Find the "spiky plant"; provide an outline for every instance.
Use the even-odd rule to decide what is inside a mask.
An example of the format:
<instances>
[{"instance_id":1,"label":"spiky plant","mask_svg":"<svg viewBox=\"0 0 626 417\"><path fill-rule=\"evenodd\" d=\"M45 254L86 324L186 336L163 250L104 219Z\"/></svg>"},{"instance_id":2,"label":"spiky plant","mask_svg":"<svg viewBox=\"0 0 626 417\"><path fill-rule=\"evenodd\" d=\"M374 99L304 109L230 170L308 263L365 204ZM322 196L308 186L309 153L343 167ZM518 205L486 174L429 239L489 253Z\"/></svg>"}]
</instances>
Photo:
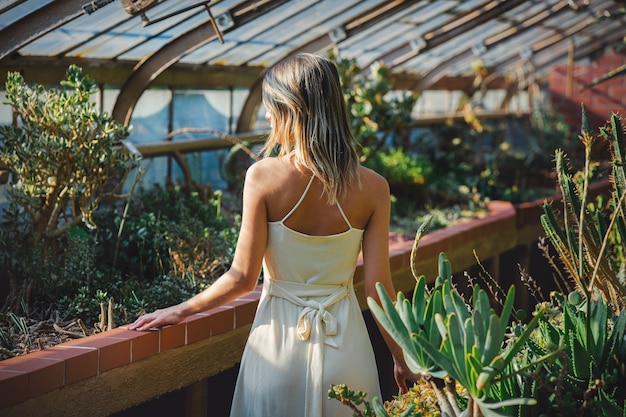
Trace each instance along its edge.
<instances>
[{"instance_id":1,"label":"spiky plant","mask_svg":"<svg viewBox=\"0 0 626 417\"><path fill-rule=\"evenodd\" d=\"M600 133L612 143L611 176L613 188L608 209L591 204L588 196L591 160L591 150L594 140L589 128L584 106L581 140L585 148L585 165L582 175L582 180L577 182L567 166L565 153L560 150L555 151L557 178L563 197L562 215L559 219L553 206L549 202L544 203L544 213L541 218L542 225L576 291L592 299L602 296L616 314L626 307L626 289L623 278L624 259L622 255L626 249L626 173L624 167L624 159L625 155L623 139L624 132L618 115L612 114L610 128L601 128Z\"/></svg>"}]
</instances>

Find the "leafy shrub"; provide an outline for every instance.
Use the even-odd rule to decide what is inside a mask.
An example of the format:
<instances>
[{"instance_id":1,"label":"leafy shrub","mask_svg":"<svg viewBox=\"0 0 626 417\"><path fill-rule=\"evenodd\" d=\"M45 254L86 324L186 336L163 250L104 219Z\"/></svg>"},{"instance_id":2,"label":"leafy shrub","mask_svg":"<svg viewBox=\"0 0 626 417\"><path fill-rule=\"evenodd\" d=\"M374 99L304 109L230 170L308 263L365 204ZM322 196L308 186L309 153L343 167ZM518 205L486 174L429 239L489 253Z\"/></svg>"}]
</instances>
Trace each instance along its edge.
<instances>
[{"instance_id":1,"label":"leafy shrub","mask_svg":"<svg viewBox=\"0 0 626 417\"><path fill-rule=\"evenodd\" d=\"M411 120L412 110L419 96L409 92L392 91L391 72L385 65L375 64L371 66L371 73L367 77L354 59L340 57L337 50L332 50L328 58L334 61L338 69L348 109L351 115L352 132L359 145L357 149L360 154L361 161L365 162L386 146L394 135L406 132L406 127Z\"/></svg>"},{"instance_id":2,"label":"leafy shrub","mask_svg":"<svg viewBox=\"0 0 626 417\"><path fill-rule=\"evenodd\" d=\"M74 225L65 236L57 237L57 256L52 257L49 252L34 250L28 245L10 245L3 241L2 259L6 262L12 259L11 284L3 310L35 318L45 319L52 315L59 323L80 319L88 328L103 322L103 314L111 314L114 324L130 322L142 312L182 301L203 289L229 267L236 241L237 226L220 213L217 199L204 203L195 195L187 195L176 189L166 190L158 185L152 189L139 191L131 201L125 220L125 225L119 234L124 209L123 205L102 206L94 216L99 226L96 230ZM11 228L5 222L3 236L9 236Z\"/></svg>"},{"instance_id":3,"label":"leafy shrub","mask_svg":"<svg viewBox=\"0 0 626 417\"><path fill-rule=\"evenodd\" d=\"M397 199L404 201L424 201L425 193L425 187L432 171L432 167L429 161L422 157L411 155L400 148L390 148L378 152L366 161L364 165L385 177L389 183L391 192Z\"/></svg>"},{"instance_id":4,"label":"leafy shrub","mask_svg":"<svg viewBox=\"0 0 626 417\"><path fill-rule=\"evenodd\" d=\"M122 197L117 194L139 157L124 148L123 141L130 129L115 122L109 114L98 111L90 98L96 91L96 84L76 66L70 66L60 88L46 88L40 85L28 86L19 73L8 73L6 96L18 119L18 125L0 126L0 161L14 173L14 179L8 186L9 206L4 210L0 230L0 278L7 298L0 311L40 320L52 318L55 323L75 319L103 330L107 321L126 322L146 308L155 308L186 298L208 285L228 267L236 238L236 224L230 224L220 212L220 203L217 199L205 203L195 195L184 195L179 189L165 190L159 187L142 191L127 203L108 197Z\"/></svg>"},{"instance_id":5,"label":"leafy shrub","mask_svg":"<svg viewBox=\"0 0 626 417\"><path fill-rule=\"evenodd\" d=\"M120 205L112 206L100 211L96 217L101 227L94 235L99 243L99 258L105 263L99 267L118 270L122 275L135 276L139 279L149 281L155 277L172 273L181 277L189 273L199 279L211 282L224 272L229 260L232 256L237 232L236 224L230 224L225 217L220 214L220 201L213 198L206 203L202 202L197 194L188 195L179 188L164 188L157 184L150 189L140 189L127 207ZM123 227L119 227L124 218Z\"/></svg>"},{"instance_id":6,"label":"leafy shrub","mask_svg":"<svg viewBox=\"0 0 626 417\"><path fill-rule=\"evenodd\" d=\"M4 310L34 316L57 314L61 321L80 319L89 326L100 321L102 303L108 308L109 299L114 299L112 308L116 323L129 322L142 311L157 308L186 299L205 288L229 267L236 242L237 225L230 222L222 215L217 214L217 200L202 203L196 195L187 195L176 189L167 190L157 186L150 190L143 190L136 195L127 214L125 225L118 239L123 207L111 206L101 208L94 217L100 226L94 230L78 226L73 227L66 236L56 238L59 249L55 258L44 251L30 250L28 246L8 245L2 255L7 259L13 259L14 266L11 275L15 274ZM116 249L119 253L114 262Z\"/></svg>"},{"instance_id":7,"label":"leafy shrub","mask_svg":"<svg viewBox=\"0 0 626 417\"><path fill-rule=\"evenodd\" d=\"M124 178L137 160L136 155L125 150L120 141L129 135L129 129L114 121L108 113L98 111L89 97L96 92L96 84L77 67L73 65L66 71L66 79L61 82L65 89L45 88L41 85L28 86L18 72L9 72L6 84L6 98L21 124L0 126L0 161L14 173L16 178L8 187L8 195L11 203L19 207L28 225L28 233L36 242L59 235L80 223L94 228L92 215L104 198L114 196L121 187Z\"/></svg>"}]
</instances>

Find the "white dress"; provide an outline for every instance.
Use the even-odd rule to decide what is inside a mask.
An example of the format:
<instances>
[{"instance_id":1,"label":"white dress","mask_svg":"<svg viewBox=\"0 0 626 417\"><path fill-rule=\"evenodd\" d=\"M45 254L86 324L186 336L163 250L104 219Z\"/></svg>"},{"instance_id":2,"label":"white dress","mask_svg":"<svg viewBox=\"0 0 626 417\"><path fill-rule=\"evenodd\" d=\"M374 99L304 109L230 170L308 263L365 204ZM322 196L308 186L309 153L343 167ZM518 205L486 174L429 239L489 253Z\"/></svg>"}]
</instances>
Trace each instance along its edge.
<instances>
[{"instance_id":1,"label":"white dress","mask_svg":"<svg viewBox=\"0 0 626 417\"><path fill-rule=\"evenodd\" d=\"M297 203L281 221L268 223L268 241L263 263L264 273L263 289L249 338L243 354L231 410L231 417L352 417L352 410L335 399L328 399L328 391L332 384L346 384L351 390L367 392L369 400L381 395L375 358L365 323L353 288L352 281L364 230L353 228L339 205L339 209L349 229L344 232L327 236L310 236L288 228L284 223L300 204L311 186L311 180Z\"/></svg>"}]
</instances>

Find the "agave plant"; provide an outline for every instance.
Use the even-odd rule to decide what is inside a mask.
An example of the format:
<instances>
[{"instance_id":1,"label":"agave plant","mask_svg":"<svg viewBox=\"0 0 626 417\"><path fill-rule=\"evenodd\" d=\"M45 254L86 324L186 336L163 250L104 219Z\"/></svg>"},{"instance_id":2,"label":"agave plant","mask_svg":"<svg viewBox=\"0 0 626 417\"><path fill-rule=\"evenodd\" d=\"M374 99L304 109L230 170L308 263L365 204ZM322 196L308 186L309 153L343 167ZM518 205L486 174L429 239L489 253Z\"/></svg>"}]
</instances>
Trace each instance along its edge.
<instances>
[{"instance_id":1,"label":"agave plant","mask_svg":"<svg viewBox=\"0 0 626 417\"><path fill-rule=\"evenodd\" d=\"M419 241L427 225L428 219L418 230L411 256L412 272L417 281L411 302L400 292L395 303L379 283L377 289L381 302L380 307L372 298L368 298L368 306L376 318L402 349L407 363L411 370L432 380L443 416L499 416L510 415L514 407L533 404L535 399L521 397L521 392L513 377L518 371L511 364L538 323L544 309L538 309L533 319L525 326L518 325L518 335L511 340L508 331L513 309L515 288L510 286L499 316L491 306L487 293L477 285L473 286L472 304L471 308L452 284L452 275L450 263L444 253L440 254L438 264L439 270L433 290L427 290L425 276L417 276L414 266ZM461 384L469 396L466 411L460 410L455 392L448 388L454 383ZM436 379L449 381L443 384L438 383Z\"/></svg>"},{"instance_id":2,"label":"agave plant","mask_svg":"<svg viewBox=\"0 0 626 417\"><path fill-rule=\"evenodd\" d=\"M431 378L446 378L460 383L469 394L467 410L459 410L458 402L449 390L439 390L439 403L443 416L501 416L510 415L512 406L535 404L532 398L520 398L519 391L509 385L503 386L503 382L512 377L510 364L530 335L542 314L541 309L517 338L505 348L515 292L514 287L509 288L500 317L490 305L487 293L476 285L473 290L473 304L471 309L451 283L451 267L444 253L439 257L439 273L434 290L430 293L425 290L423 277L419 278L415 290L412 304L399 293L395 304L380 284L377 288L382 307L370 298L368 304L373 314L385 329L402 348L409 367L415 372ZM427 332L424 325L428 321L433 325ZM426 305L433 306L426 315Z\"/></svg>"}]
</instances>

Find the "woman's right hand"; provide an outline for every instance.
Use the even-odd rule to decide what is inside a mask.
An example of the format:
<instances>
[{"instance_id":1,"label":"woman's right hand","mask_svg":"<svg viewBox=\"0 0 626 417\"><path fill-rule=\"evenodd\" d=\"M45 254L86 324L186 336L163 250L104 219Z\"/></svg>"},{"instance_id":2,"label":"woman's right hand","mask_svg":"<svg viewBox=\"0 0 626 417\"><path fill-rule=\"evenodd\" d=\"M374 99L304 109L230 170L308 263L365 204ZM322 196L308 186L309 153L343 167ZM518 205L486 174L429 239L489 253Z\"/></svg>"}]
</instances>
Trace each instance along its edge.
<instances>
[{"instance_id":1,"label":"woman's right hand","mask_svg":"<svg viewBox=\"0 0 626 417\"><path fill-rule=\"evenodd\" d=\"M409 391L409 385L407 384L407 380L413 384L417 382L420 378L420 376L412 372L406 364L404 359L398 361L394 359L394 378L401 394L404 394Z\"/></svg>"},{"instance_id":2,"label":"woman's right hand","mask_svg":"<svg viewBox=\"0 0 626 417\"><path fill-rule=\"evenodd\" d=\"M181 312L180 304L163 309L158 309L151 313L140 316L137 320L128 327L130 330L145 331L152 329L164 327L164 326L178 323L186 317Z\"/></svg>"}]
</instances>

